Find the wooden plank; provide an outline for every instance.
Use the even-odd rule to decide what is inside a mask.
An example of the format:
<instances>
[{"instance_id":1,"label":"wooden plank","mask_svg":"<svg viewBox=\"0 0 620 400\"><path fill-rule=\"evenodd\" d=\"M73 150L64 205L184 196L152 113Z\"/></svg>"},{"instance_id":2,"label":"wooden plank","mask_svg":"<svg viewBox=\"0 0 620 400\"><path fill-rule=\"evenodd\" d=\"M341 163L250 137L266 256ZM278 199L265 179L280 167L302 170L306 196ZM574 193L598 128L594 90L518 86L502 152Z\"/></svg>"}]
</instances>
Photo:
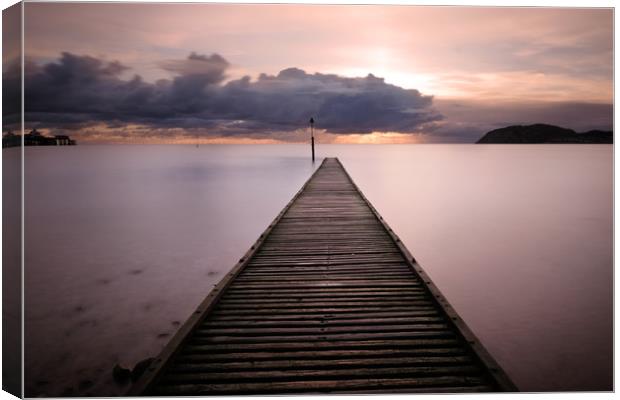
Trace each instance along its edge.
<instances>
[{"instance_id":1,"label":"wooden plank","mask_svg":"<svg viewBox=\"0 0 620 400\"><path fill-rule=\"evenodd\" d=\"M419 357L385 357L324 359L315 359L311 360L294 358L293 359L275 360L271 359L265 360L218 362L212 360L198 359L189 360L184 358L182 363L175 365L172 370L176 372L213 372L267 370L275 370L280 371L284 370L317 369L325 370L334 369L345 369L353 367L397 367L405 365L410 366L438 366L472 364L473 360L468 356L451 356Z\"/></svg>"},{"instance_id":2,"label":"wooden plank","mask_svg":"<svg viewBox=\"0 0 620 400\"><path fill-rule=\"evenodd\" d=\"M319 302L342 303L357 303L364 304L364 302L374 303L381 302L384 304L388 304L396 302L400 303L427 299L423 294L412 295L390 296L385 295L381 296L374 295L362 296L349 295L345 296L322 296L324 297L310 296L306 297L302 295L273 298L259 298L261 297L237 298L228 296L220 301L220 304L246 306L249 300L251 300L251 306L269 306L270 304L280 306L288 304L310 304Z\"/></svg>"},{"instance_id":3,"label":"wooden plank","mask_svg":"<svg viewBox=\"0 0 620 400\"><path fill-rule=\"evenodd\" d=\"M392 300L380 299L376 301L354 301L350 302L346 301L343 302L336 299L332 299L321 301L312 301L315 299L309 299L305 302L298 301L292 302L284 302L268 303L268 304L257 302L248 303L230 302L222 300L218 305L218 310L222 311L230 309L237 310L262 310L266 308L273 309L295 309L302 310L307 308L314 309L320 309L332 307L345 307L352 308L375 307L389 308L396 307L404 307L429 304L429 300L423 297L415 300L406 301L398 300Z\"/></svg>"},{"instance_id":4,"label":"wooden plank","mask_svg":"<svg viewBox=\"0 0 620 400\"><path fill-rule=\"evenodd\" d=\"M280 283L255 283L235 282L232 287L236 289L245 289L260 288L271 289L286 288L302 290L308 289L334 287L335 288L359 288L372 289L373 287L400 288L407 288L421 286L416 278L411 278L406 281L400 280L381 280L377 281L369 280L353 280L331 281L307 282L287 282L286 284Z\"/></svg>"},{"instance_id":5,"label":"wooden plank","mask_svg":"<svg viewBox=\"0 0 620 400\"><path fill-rule=\"evenodd\" d=\"M135 395L205 395L303 393L350 393L512 391L517 390L498 365L482 347L397 237L355 185L337 159L326 159L236 266L211 293L131 391Z\"/></svg>"},{"instance_id":6,"label":"wooden plank","mask_svg":"<svg viewBox=\"0 0 620 400\"><path fill-rule=\"evenodd\" d=\"M203 326L196 330L196 335L237 335L241 336L254 335L258 336L271 335L279 335L316 334L318 335L336 333L347 333L351 331L350 325L337 326L333 326L325 324L312 327L275 327L271 326L266 328L262 327L257 327L247 324L241 328L228 327L230 328L219 327L211 325ZM439 322L431 323L427 321L415 324L408 320L409 324L397 324L397 325L385 323L380 325L372 324L365 325L363 324L356 325L356 333L369 332L410 332L432 330L441 330L447 328L447 324Z\"/></svg>"},{"instance_id":7,"label":"wooden plank","mask_svg":"<svg viewBox=\"0 0 620 400\"><path fill-rule=\"evenodd\" d=\"M329 298L333 299L344 298L349 298L357 300L365 298L405 298L409 296L417 296L424 295L423 289L411 289L395 292L388 291L384 292L362 291L348 292L319 292L303 293L303 295L298 292L259 292L249 293L244 296L243 294L238 292L232 293L225 293L224 299L229 300L241 300L245 301L266 300L276 300L296 298L305 300L316 298Z\"/></svg>"},{"instance_id":8,"label":"wooden plank","mask_svg":"<svg viewBox=\"0 0 620 400\"><path fill-rule=\"evenodd\" d=\"M293 315L286 314L266 315L257 316L252 314L246 315L237 315L223 314L211 316L210 321L238 321L255 320L258 318L262 321L333 321L363 319L372 319L377 320L381 318L405 317L409 318L413 318L417 316L440 315L435 307L429 306L427 307L420 307L413 310L408 308L402 311L389 311L383 310L362 312L358 311L354 313L320 313L314 314L310 313Z\"/></svg>"},{"instance_id":9,"label":"wooden plank","mask_svg":"<svg viewBox=\"0 0 620 400\"><path fill-rule=\"evenodd\" d=\"M279 277L275 276L245 275L237 278L235 282L250 284L255 284L270 283L274 282L279 283L298 282L301 280L306 283L315 281L326 282L332 282L346 281L348 282L363 281L367 283L374 281L394 281L395 279L399 279L403 281L414 281L410 274L400 272L398 273L384 273L379 275L375 274L365 274L358 276L352 276L349 274L344 276L337 274L324 273L322 273L306 276L301 279L297 276L288 276L284 275Z\"/></svg>"},{"instance_id":10,"label":"wooden plank","mask_svg":"<svg viewBox=\"0 0 620 400\"><path fill-rule=\"evenodd\" d=\"M279 327L335 327L352 325L353 326L361 326L399 324L414 324L439 323L445 321L443 317L437 316L427 317L429 316L417 317L406 316L408 317L382 317L362 319L345 319L331 320L327 319L288 321L271 321L262 319L244 320L232 320L211 319L200 326L205 327L214 328L218 327L223 328L246 327L250 328Z\"/></svg>"},{"instance_id":11,"label":"wooden plank","mask_svg":"<svg viewBox=\"0 0 620 400\"><path fill-rule=\"evenodd\" d=\"M423 291L425 290L421 284L415 284L404 287L377 287L373 288L363 287L322 287L304 288L303 294L335 295L339 293L345 295L356 295L360 293L387 294L400 294L404 295L408 293ZM263 288L249 289L247 288L241 289L231 286L226 292L227 295L239 295L244 293L251 294L267 295L271 294L276 295L286 295L290 294L299 295L300 291L296 289L284 288Z\"/></svg>"},{"instance_id":12,"label":"wooden plank","mask_svg":"<svg viewBox=\"0 0 620 400\"><path fill-rule=\"evenodd\" d=\"M415 307L408 306L404 307L385 307L381 306L367 307L350 307L344 308L335 306L328 308L314 307L316 308L294 308L290 309L284 308L278 308L246 309L242 310L233 308L223 309L219 307L212 311L214 316L230 315L231 316L251 315L260 316L287 315L291 316L306 315L329 315L350 314L357 313L361 314L393 312L409 312L432 309L434 304L430 301Z\"/></svg>"},{"instance_id":13,"label":"wooden plank","mask_svg":"<svg viewBox=\"0 0 620 400\"><path fill-rule=\"evenodd\" d=\"M462 375L475 376L480 373L480 369L474 365L441 366L412 366L382 367L376 364L366 368L345 368L341 369L329 368L317 370L313 369L283 369L267 370L206 372L187 372L172 368L163 380L161 384L190 383L202 384L210 382L243 381L270 380L270 382L297 379L344 379L353 377L357 379L366 377L370 378L387 377L414 377L451 375L456 376Z\"/></svg>"},{"instance_id":14,"label":"wooden plank","mask_svg":"<svg viewBox=\"0 0 620 400\"><path fill-rule=\"evenodd\" d=\"M437 358L446 357L450 358L461 357L466 357L466 350L455 343L451 347L449 341L442 341L443 347L406 347L384 348L379 347L363 349L330 349L308 350L289 350L274 352L251 351L247 352L236 352L180 353L178 357L179 365L192 364L210 365L220 363L227 363L250 362L254 364L262 362L276 362L281 360L298 362L304 365L312 365L313 361L321 362L326 361L331 362L343 362L347 360L355 360L361 363L368 359L405 357L414 358Z\"/></svg>"},{"instance_id":15,"label":"wooden plank","mask_svg":"<svg viewBox=\"0 0 620 400\"><path fill-rule=\"evenodd\" d=\"M246 344L259 343L263 344L270 343L289 343L311 341L319 342L358 341L421 338L449 338L454 337L455 333L449 330L441 330L420 331L402 331L392 332L386 331L362 333L341 333L323 332L319 334L295 335L288 334L255 336L225 335L215 335L203 334L199 331L194 331L191 342L195 344Z\"/></svg>"},{"instance_id":16,"label":"wooden plank","mask_svg":"<svg viewBox=\"0 0 620 400\"><path fill-rule=\"evenodd\" d=\"M417 348L427 348L453 346L462 346L462 342L456 338L427 338L409 339L396 338L389 340L332 341L323 339L319 342L295 342L261 343L225 344L195 344L190 342L186 344L184 351L197 354L201 353L263 351L271 351L275 353L282 351L313 351L359 349L378 349Z\"/></svg>"}]
</instances>

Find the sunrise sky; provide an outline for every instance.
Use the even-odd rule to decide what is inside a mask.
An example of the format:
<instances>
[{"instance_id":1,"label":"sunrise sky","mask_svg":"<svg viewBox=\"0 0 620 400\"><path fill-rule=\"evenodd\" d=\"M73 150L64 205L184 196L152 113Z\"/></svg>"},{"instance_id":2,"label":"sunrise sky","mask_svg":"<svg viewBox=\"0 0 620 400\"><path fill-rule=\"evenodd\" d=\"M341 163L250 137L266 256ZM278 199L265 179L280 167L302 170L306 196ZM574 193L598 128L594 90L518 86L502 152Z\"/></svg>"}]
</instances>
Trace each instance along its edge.
<instances>
[{"instance_id":1,"label":"sunrise sky","mask_svg":"<svg viewBox=\"0 0 620 400\"><path fill-rule=\"evenodd\" d=\"M473 142L490 129L516 124L551 123L581 131L592 129L611 129L613 94L613 11L607 9L374 6L175 4L85 4L25 3L26 94L26 127L37 126L50 133L64 131L86 142L253 142L302 141L307 139L307 120L314 115L320 140L328 142ZM10 84L11 68L2 78ZM3 60L6 66L10 57L5 53Z\"/></svg>"}]
</instances>

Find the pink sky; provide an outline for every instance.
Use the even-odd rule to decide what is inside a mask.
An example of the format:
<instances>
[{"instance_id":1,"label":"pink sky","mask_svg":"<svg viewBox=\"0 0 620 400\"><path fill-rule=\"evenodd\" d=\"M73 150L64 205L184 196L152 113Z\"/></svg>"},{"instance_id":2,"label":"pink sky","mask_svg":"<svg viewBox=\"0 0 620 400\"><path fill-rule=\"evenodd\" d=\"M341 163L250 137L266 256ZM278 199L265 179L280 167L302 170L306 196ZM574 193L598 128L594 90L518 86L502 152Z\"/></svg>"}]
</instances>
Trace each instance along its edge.
<instances>
[{"instance_id":1,"label":"pink sky","mask_svg":"<svg viewBox=\"0 0 620 400\"><path fill-rule=\"evenodd\" d=\"M613 13L611 9L378 6L171 4L94 4L26 3L25 25L26 55L40 64L57 62L62 52L89 56L110 62L117 61L128 67L120 76L128 81L136 74L152 84L161 79L173 79L178 73L166 65L185 60L191 52L207 55L218 54L229 63L224 83L247 75L254 81L262 73L274 75L287 68L296 67L308 73L335 74L344 77L366 77L369 73L403 89L417 89L424 95L433 96L433 105L444 117L438 124L444 124L454 137L458 137L458 127L483 130L505 122L524 123L537 122L560 123L566 119L565 126L574 129L611 128L610 107L604 108L613 102ZM592 113L576 118L556 112L540 116L544 121L529 121L524 110L541 103L543 109L583 103L592 105ZM516 112L494 122L481 114L503 105ZM405 139L431 141L439 137L431 134L413 135L409 132ZM339 132L325 140L352 141L355 136L345 137ZM399 132L392 132L390 137L400 141Z\"/></svg>"}]
</instances>

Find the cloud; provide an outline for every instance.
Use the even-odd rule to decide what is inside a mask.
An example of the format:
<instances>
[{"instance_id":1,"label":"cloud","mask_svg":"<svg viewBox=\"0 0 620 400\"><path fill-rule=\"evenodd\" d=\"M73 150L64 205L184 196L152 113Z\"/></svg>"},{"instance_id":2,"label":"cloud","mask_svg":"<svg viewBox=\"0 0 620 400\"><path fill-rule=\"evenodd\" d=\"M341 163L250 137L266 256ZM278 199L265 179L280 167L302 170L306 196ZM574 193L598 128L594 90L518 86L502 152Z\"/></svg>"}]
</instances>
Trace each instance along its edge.
<instances>
[{"instance_id":1,"label":"cloud","mask_svg":"<svg viewBox=\"0 0 620 400\"><path fill-rule=\"evenodd\" d=\"M26 122L57 128L82 127L86 124L133 124L158 128L174 128L195 129L222 136L266 134L265 132L293 132L306 126L311 115L317 122L317 128L336 134L387 132L414 133L426 124L441 120L442 116L432 105L433 98L414 90L406 89L386 83L384 79L371 75L354 78L318 73L310 74L298 68L287 68L276 75L262 74L256 80L246 77L226 82L226 72L230 65L222 56L215 54L209 56L192 53L185 60L167 60L159 66L175 75L171 78L148 83L138 75L125 79L130 69L117 61L106 61L98 58L64 52L57 61L41 65L28 63L25 76L25 100ZM9 84L13 71L9 70L4 75L5 84Z\"/></svg>"},{"instance_id":2,"label":"cloud","mask_svg":"<svg viewBox=\"0 0 620 400\"><path fill-rule=\"evenodd\" d=\"M3 72L2 106L3 124L5 125L16 124L21 121L21 65L18 58L14 60L3 64Z\"/></svg>"},{"instance_id":3,"label":"cloud","mask_svg":"<svg viewBox=\"0 0 620 400\"><path fill-rule=\"evenodd\" d=\"M314 116L321 140L331 141L330 136L367 134L381 132L391 135L398 133L426 142L473 142L490 130L514 124L548 123L582 131L593 129L613 129L613 105L589 102L586 96L583 101L551 101L540 99L530 101L453 99L438 99L388 83L383 79L370 74L364 77L345 77L332 74L312 73L296 68L285 69L274 75L261 73L255 80L247 76L229 81L227 73L231 67L228 61L218 54L206 55L191 53L186 59L161 61L158 66L172 74L171 78L148 82L138 75L132 75L130 68L120 62L64 52L56 61L43 64L27 61L25 67L25 85L26 129L35 126L57 133L68 129L81 140L105 140L106 136L126 140L175 140L191 138L246 138L261 140L299 141L305 139L308 119ZM19 63L7 64L3 77L3 121L6 128L16 128L19 122L21 73ZM478 77L472 75L473 85Z\"/></svg>"},{"instance_id":4,"label":"cloud","mask_svg":"<svg viewBox=\"0 0 620 400\"><path fill-rule=\"evenodd\" d=\"M176 73L181 76L185 76L202 77L207 84L218 84L226 79L225 71L230 65L224 58L217 54L213 54L210 56L200 55L193 52L184 60L168 60L161 63L161 67L165 70Z\"/></svg>"}]
</instances>

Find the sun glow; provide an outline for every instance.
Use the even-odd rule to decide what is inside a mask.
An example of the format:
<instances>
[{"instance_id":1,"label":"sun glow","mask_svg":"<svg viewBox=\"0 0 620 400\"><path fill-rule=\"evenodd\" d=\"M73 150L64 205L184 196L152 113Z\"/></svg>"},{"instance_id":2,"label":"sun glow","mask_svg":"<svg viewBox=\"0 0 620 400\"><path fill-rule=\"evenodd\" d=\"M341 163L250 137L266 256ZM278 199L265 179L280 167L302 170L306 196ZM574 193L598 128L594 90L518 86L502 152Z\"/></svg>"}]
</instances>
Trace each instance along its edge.
<instances>
[{"instance_id":1,"label":"sun glow","mask_svg":"<svg viewBox=\"0 0 620 400\"><path fill-rule=\"evenodd\" d=\"M383 65L379 66L374 66L366 68L347 68L336 71L337 74L349 77L364 77L371 73L375 76L384 79L387 83L402 87L406 89L415 89L419 91L423 94L441 94L441 89L437 77L432 74L426 74L411 72L404 72L399 70L391 69Z\"/></svg>"},{"instance_id":2,"label":"sun glow","mask_svg":"<svg viewBox=\"0 0 620 400\"><path fill-rule=\"evenodd\" d=\"M333 143L344 144L408 144L421 143L424 141L420 134L406 134L395 132L375 132L368 134L355 134L339 135L334 139Z\"/></svg>"}]
</instances>

